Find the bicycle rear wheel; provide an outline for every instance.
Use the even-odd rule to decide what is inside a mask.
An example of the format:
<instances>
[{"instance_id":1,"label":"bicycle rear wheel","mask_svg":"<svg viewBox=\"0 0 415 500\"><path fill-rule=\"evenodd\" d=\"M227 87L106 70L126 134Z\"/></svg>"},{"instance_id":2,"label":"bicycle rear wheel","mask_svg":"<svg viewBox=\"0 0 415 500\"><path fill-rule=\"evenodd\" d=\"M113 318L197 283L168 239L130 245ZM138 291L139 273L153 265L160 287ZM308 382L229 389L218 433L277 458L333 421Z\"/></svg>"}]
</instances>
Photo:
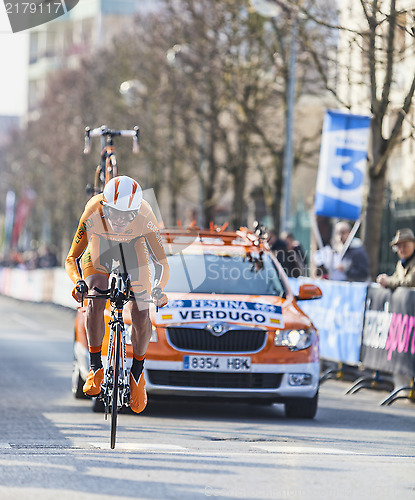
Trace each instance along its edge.
<instances>
[{"instance_id":1,"label":"bicycle rear wheel","mask_svg":"<svg viewBox=\"0 0 415 500\"><path fill-rule=\"evenodd\" d=\"M103 169L102 165L97 165L94 180L94 194L97 194L103 192L105 181L104 183L104 178Z\"/></svg>"},{"instance_id":2,"label":"bicycle rear wheel","mask_svg":"<svg viewBox=\"0 0 415 500\"><path fill-rule=\"evenodd\" d=\"M121 347L121 330L118 324L116 328L115 343L115 347L113 383L112 401L111 414L111 432L110 445L111 449L115 449L118 407L118 401L119 389L118 385L120 361Z\"/></svg>"},{"instance_id":3,"label":"bicycle rear wheel","mask_svg":"<svg viewBox=\"0 0 415 500\"><path fill-rule=\"evenodd\" d=\"M105 185L114 177L118 177L118 169L117 164L116 157L114 152L110 152L112 153L109 153L106 159L105 166Z\"/></svg>"}]
</instances>

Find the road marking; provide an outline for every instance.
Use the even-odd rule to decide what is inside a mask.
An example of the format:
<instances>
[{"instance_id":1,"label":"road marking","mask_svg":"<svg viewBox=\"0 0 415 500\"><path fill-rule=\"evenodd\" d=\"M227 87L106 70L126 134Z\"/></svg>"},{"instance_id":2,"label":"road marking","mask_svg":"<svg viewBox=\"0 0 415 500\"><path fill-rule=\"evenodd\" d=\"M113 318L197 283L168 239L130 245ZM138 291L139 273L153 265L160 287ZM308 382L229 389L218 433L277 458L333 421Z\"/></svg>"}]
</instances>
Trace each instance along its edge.
<instances>
[{"instance_id":1,"label":"road marking","mask_svg":"<svg viewBox=\"0 0 415 500\"><path fill-rule=\"evenodd\" d=\"M254 448L274 453L289 454L306 454L339 455L361 455L363 453L344 450L333 448L311 447L295 446L288 446L277 444L269 444L265 445L256 445L252 447Z\"/></svg>"},{"instance_id":2,"label":"road marking","mask_svg":"<svg viewBox=\"0 0 415 500\"><path fill-rule=\"evenodd\" d=\"M184 447L175 445L163 444L154 444L150 443L146 444L142 443L128 443L116 442L115 450L140 451L147 452L181 452L188 451L188 449ZM108 441L104 443L100 442L98 443L89 443L94 447L100 449L107 449L111 447Z\"/></svg>"},{"instance_id":3,"label":"road marking","mask_svg":"<svg viewBox=\"0 0 415 500\"><path fill-rule=\"evenodd\" d=\"M42 327L38 325L35 321L31 320L24 316L18 313L13 313L9 316L15 321L19 323L25 327L29 328L29 330L34 331L43 331Z\"/></svg>"},{"instance_id":4,"label":"road marking","mask_svg":"<svg viewBox=\"0 0 415 500\"><path fill-rule=\"evenodd\" d=\"M40 332L47 336L53 336L55 341L60 339L57 335L68 335L68 329L51 328L47 328L43 327L32 320L24 316L19 313L12 313L9 317L17 323L18 323L22 326L28 329L28 332ZM37 340L45 340L41 337L37 338ZM63 340L67 340L65 337Z\"/></svg>"}]
</instances>

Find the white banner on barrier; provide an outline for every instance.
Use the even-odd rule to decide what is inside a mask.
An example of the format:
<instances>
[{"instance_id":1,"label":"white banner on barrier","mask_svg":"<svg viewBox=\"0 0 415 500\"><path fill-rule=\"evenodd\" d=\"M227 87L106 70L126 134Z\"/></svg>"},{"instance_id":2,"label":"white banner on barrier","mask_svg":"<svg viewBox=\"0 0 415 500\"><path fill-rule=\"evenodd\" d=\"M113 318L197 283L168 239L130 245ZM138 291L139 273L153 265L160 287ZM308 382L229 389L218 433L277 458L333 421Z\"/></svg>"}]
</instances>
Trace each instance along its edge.
<instances>
[{"instance_id":1,"label":"white banner on barrier","mask_svg":"<svg viewBox=\"0 0 415 500\"><path fill-rule=\"evenodd\" d=\"M368 283L343 282L326 280L311 280L307 278L300 278L296 279L290 278L289 281L294 293L300 284L313 282L319 286L323 294L322 298L314 301L304 301L298 302L301 308L311 319L319 332L320 344L320 355L323 359L355 365L359 364L362 338L365 305Z\"/></svg>"}]
</instances>

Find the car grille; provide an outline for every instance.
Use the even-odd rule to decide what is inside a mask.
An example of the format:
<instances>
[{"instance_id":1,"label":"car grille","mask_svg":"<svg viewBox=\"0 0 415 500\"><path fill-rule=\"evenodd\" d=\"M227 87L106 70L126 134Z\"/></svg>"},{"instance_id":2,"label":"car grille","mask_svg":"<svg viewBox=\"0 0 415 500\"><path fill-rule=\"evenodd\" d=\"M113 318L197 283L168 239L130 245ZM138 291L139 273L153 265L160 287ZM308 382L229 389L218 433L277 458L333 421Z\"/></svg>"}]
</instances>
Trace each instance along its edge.
<instances>
[{"instance_id":1,"label":"car grille","mask_svg":"<svg viewBox=\"0 0 415 500\"><path fill-rule=\"evenodd\" d=\"M190 387L222 388L243 389L278 389L281 383L282 374L274 373L236 373L204 372L157 370L147 370L149 383L156 385L167 386Z\"/></svg>"},{"instance_id":2,"label":"car grille","mask_svg":"<svg viewBox=\"0 0 415 500\"><path fill-rule=\"evenodd\" d=\"M209 330L205 329L175 327L171 327L167 329L168 340L174 347L180 350L203 352L234 352L243 353L256 352L264 346L266 338L267 332L263 330L255 329L250 329L230 330L220 336L213 335Z\"/></svg>"}]
</instances>

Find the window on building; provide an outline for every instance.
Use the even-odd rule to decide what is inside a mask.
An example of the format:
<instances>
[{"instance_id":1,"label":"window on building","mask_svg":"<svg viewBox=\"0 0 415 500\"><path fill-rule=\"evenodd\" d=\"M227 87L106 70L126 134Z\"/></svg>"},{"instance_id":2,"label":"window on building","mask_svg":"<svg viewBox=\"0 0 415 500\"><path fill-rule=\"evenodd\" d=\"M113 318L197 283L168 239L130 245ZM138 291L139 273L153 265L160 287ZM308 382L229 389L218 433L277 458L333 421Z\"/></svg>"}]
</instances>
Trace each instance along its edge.
<instances>
[{"instance_id":1,"label":"window on building","mask_svg":"<svg viewBox=\"0 0 415 500\"><path fill-rule=\"evenodd\" d=\"M91 47L92 41L92 36L94 28L93 29L94 20L92 19L86 19L82 21L82 41L83 47L86 51Z\"/></svg>"},{"instance_id":2,"label":"window on building","mask_svg":"<svg viewBox=\"0 0 415 500\"><path fill-rule=\"evenodd\" d=\"M29 59L29 63L31 64L36 62L39 56L39 34L38 32L34 32L30 34Z\"/></svg>"},{"instance_id":3,"label":"window on building","mask_svg":"<svg viewBox=\"0 0 415 500\"><path fill-rule=\"evenodd\" d=\"M36 108L37 104L38 104L37 89L37 81L35 80L30 80L28 84L28 110L30 111Z\"/></svg>"},{"instance_id":4,"label":"window on building","mask_svg":"<svg viewBox=\"0 0 415 500\"><path fill-rule=\"evenodd\" d=\"M65 53L69 53L71 49L73 44L73 29L72 24L68 24L65 28L64 35L64 49Z\"/></svg>"},{"instance_id":5,"label":"window on building","mask_svg":"<svg viewBox=\"0 0 415 500\"><path fill-rule=\"evenodd\" d=\"M45 56L48 57L55 57L57 52L57 38L55 29L53 29L49 28L46 35L46 41Z\"/></svg>"}]
</instances>

